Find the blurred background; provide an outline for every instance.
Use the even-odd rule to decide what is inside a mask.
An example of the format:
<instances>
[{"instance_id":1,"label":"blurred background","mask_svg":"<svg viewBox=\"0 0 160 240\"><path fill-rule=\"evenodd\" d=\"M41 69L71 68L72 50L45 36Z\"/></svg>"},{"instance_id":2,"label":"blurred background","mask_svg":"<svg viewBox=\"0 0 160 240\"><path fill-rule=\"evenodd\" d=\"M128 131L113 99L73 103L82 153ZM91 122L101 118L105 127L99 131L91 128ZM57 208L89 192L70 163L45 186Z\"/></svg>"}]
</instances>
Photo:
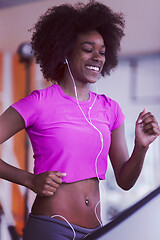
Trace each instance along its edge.
<instances>
[{"instance_id":1,"label":"blurred background","mask_svg":"<svg viewBox=\"0 0 160 240\"><path fill-rule=\"evenodd\" d=\"M117 101L118 101L126 117L125 124L126 137L129 151L131 153L134 143L134 132L135 122L140 112L145 108L153 113L160 123L160 29L159 25L160 19L160 0L106 0L100 1L109 6L115 11L124 13L126 21L125 33L126 35L123 39L119 56L119 65L110 76L100 80L90 89L99 93L103 93ZM0 111L2 112L14 102L22 98L33 90L47 87L48 83L44 80L39 68L35 63L31 55L26 58L20 58L18 51L26 43L30 42L31 34L29 30L43 13L50 7L54 5L59 5L63 3L75 3L78 1L72 0L65 1L59 0L0 0ZM109 162L105 181L102 182L101 194L102 198L102 216L104 225L125 209L132 205L152 191L160 184L160 141L158 138L149 148L141 175L136 184L131 190L126 192L117 187L112 169ZM30 212L31 206L35 196L33 192L27 190L23 187L10 183L4 180L0 180L0 240L20 239L22 234L27 214ZM2 145L0 149L1 158L7 162L15 166L32 171L33 165L32 150L24 131L22 131ZM25 51L27 52L29 47L26 46Z\"/></svg>"}]
</instances>

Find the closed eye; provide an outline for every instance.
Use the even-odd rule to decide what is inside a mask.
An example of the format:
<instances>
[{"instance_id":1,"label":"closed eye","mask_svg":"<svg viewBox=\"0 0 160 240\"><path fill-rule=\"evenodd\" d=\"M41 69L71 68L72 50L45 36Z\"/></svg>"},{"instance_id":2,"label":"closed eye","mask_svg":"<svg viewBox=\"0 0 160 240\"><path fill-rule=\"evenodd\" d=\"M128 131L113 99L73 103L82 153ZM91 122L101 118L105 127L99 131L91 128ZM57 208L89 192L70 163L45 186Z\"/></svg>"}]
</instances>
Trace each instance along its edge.
<instances>
[{"instance_id":1,"label":"closed eye","mask_svg":"<svg viewBox=\"0 0 160 240\"><path fill-rule=\"evenodd\" d=\"M89 53L93 52L92 51L92 49L82 49L82 51Z\"/></svg>"},{"instance_id":2,"label":"closed eye","mask_svg":"<svg viewBox=\"0 0 160 240\"><path fill-rule=\"evenodd\" d=\"M91 53L92 51L92 49L82 49L83 51L87 53ZM105 56L105 52L100 52L98 53L102 56Z\"/></svg>"},{"instance_id":3,"label":"closed eye","mask_svg":"<svg viewBox=\"0 0 160 240\"><path fill-rule=\"evenodd\" d=\"M105 56L105 52L100 52L100 55Z\"/></svg>"}]
</instances>

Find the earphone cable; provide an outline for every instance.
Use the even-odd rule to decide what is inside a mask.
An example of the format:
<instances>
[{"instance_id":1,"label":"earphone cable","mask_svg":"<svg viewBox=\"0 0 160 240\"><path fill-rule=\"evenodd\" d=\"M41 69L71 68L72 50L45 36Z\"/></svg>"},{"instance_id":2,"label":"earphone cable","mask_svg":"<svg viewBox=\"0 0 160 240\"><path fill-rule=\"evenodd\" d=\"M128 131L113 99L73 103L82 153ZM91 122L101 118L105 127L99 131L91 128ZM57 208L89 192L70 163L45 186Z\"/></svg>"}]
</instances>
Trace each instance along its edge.
<instances>
[{"instance_id":1,"label":"earphone cable","mask_svg":"<svg viewBox=\"0 0 160 240\"><path fill-rule=\"evenodd\" d=\"M52 217L50 218L59 217L66 221L68 225L69 225L73 232L73 240L75 240L76 236L76 233L73 227L68 220L64 217L60 215L52 215L54 216L50 216Z\"/></svg>"},{"instance_id":2,"label":"earphone cable","mask_svg":"<svg viewBox=\"0 0 160 240\"><path fill-rule=\"evenodd\" d=\"M95 165L96 175L99 182L100 182L100 179L98 175L98 171L97 167L98 159L101 153L102 153L103 147L103 136L100 130L92 123L90 113L92 108L95 103L97 98L97 93L94 100L94 101L92 105L89 109L88 113L89 117L89 121L87 118L80 105L78 100L78 96L76 86L75 81L72 74L69 64L67 59L65 58L66 63L72 80L74 87L76 100L79 107L83 115L86 120L94 129L98 131L100 136L101 142L101 148L97 156L95 161ZM95 215L97 219L100 224L101 226L102 224L102 223L99 218L97 214L97 208L101 201L100 201L96 204L95 209Z\"/></svg>"}]
</instances>

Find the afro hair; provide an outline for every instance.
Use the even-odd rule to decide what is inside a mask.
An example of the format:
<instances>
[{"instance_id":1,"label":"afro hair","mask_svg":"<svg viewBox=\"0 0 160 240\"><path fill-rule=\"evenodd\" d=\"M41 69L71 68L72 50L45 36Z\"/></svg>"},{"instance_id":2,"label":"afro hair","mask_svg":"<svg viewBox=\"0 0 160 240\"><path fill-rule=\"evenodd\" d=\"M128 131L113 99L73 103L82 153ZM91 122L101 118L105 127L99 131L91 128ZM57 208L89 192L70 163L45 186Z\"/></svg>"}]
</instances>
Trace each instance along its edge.
<instances>
[{"instance_id":1,"label":"afro hair","mask_svg":"<svg viewBox=\"0 0 160 240\"><path fill-rule=\"evenodd\" d=\"M118 60L118 52L120 49L120 42L124 34L124 18L122 13L114 13L110 8L105 5L95 1L91 1L87 4L79 3L73 6L69 4L64 4L59 6L55 6L48 9L46 13L42 15L32 30L33 30L32 40L31 42L35 57L37 63L39 64L44 77L48 80L54 81L55 80L59 81L62 79L64 71L64 62L65 56L69 56L72 52L78 36L78 34L83 33L94 30L98 31L102 36L107 50L105 54L106 60L103 68L101 72L102 76L109 75L111 70L117 65Z\"/></svg>"}]
</instances>

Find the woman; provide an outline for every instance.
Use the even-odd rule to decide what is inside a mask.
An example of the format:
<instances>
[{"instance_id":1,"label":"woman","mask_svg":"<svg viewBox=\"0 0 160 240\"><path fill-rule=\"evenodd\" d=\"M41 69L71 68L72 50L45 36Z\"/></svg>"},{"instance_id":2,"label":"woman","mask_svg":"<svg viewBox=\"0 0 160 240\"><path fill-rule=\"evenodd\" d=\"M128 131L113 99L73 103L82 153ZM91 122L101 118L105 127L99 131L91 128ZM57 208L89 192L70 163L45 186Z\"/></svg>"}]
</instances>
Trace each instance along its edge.
<instances>
[{"instance_id":1,"label":"woman","mask_svg":"<svg viewBox=\"0 0 160 240\"><path fill-rule=\"evenodd\" d=\"M122 15L114 13L107 7L95 1L85 5L79 4L75 6L63 5L49 9L39 20L35 26L32 41L33 50L37 61L40 65L45 78L57 83L45 89L35 91L30 95L9 107L2 115L0 119L1 134L0 139L1 143L9 138L19 131L25 128L31 140L34 152L35 165L34 174L15 168L0 160L0 177L24 186L34 191L37 195L30 214L24 234L24 240L40 239L84 239L86 235L101 227L99 189L99 180L104 179L107 167L107 156L109 152L117 183L123 189L128 190L134 185L141 171L145 155L150 143L156 139L160 132L157 121L151 113L142 111L137 120L135 130L135 146L131 157L128 156L124 132L124 116L118 104L104 95L97 95L89 90L89 85L96 82L100 75L108 74L117 64L117 55L123 35L124 20Z\"/></svg>"}]
</instances>

